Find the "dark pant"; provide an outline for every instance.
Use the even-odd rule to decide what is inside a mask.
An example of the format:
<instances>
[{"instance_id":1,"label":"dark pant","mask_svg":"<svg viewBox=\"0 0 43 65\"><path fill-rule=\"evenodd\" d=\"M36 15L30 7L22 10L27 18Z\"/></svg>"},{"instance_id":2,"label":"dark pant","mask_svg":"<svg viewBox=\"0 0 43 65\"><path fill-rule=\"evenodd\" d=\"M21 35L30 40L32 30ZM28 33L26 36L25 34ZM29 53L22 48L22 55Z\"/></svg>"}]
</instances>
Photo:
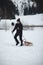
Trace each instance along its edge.
<instances>
[{"instance_id":1,"label":"dark pant","mask_svg":"<svg viewBox=\"0 0 43 65\"><path fill-rule=\"evenodd\" d=\"M14 37L17 44L19 43L18 38L17 40L17 36L19 36L21 42L21 46L23 44L22 37L22 33L16 33Z\"/></svg>"}]
</instances>

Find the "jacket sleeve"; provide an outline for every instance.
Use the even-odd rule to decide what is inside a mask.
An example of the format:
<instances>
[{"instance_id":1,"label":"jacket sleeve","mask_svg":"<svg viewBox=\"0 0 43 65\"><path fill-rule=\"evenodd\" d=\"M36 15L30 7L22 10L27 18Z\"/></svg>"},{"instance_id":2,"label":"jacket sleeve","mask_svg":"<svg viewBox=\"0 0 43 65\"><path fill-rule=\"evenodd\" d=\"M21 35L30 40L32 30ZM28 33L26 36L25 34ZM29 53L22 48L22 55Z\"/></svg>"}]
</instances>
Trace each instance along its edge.
<instances>
[{"instance_id":1,"label":"jacket sleeve","mask_svg":"<svg viewBox=\"0 0 43 65\"><path fill-rule=\"evenodd\" d=\"M17 24L16 24L12 32L12 33L16 30L17 26Z\"/></svg>"}]
</instances>

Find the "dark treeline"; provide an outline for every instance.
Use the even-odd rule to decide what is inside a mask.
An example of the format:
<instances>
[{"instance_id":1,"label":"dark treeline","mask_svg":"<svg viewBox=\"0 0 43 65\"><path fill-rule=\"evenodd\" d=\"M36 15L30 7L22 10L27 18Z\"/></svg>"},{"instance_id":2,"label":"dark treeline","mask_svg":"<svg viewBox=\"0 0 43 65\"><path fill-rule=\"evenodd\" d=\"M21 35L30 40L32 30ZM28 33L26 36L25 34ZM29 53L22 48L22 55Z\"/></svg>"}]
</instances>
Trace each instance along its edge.
<instances>
[{"instance_id":1,"label":"dark treeline","mask_svg":"<svg viewBox=\"0 0 43 65\"><path fill-rule=\"evenodd\" d=\"M43 0L34 0L37 2L38 6L38 13L43 13Z\"/></svg>"},{"instance_id":2,"label":"dark treeline","mask_svg":"<svg viewBox=\"0 0 43 65\"><path fill-rule=\"evenodd\" d=\"M13 4L11 0L0 0L0 18L5 19L15 19L16 8L14 4Z\"/></svg>"},{"instance_id":3,"label":"dark treeline","mask_svg":"<svg viewBox=\"0 0 43 65\"><path fill-rule=\"evenodd\" d=\"M37 5L35 8L33 4L31 8L29 5L29 11L27 7L25 7L24 11L24 15L32 15L38 13L43 13L43 0L30 0L30 1L35 2L36 2L36 6ZM29 2L29 0L27 1Z\"/></svg>"},{"instance_id":4,"label":"dark treeline","mask_svg":"<svg viewBox=\"0 0 43 65\"><path fill-rule=\"evenodd\" d=\"M19 8L15 6L11 0L0 0L0 19L15 19L15 14L19 15L18 9ZM34 14L39 13L43 13L43 0L31 0L34 2L35 1L37 3L37 7L33 7L32 5L32 9L30 6L29 9L26 7L24 9L24 15ZM29 1L30 0L28 0L28 1ZM23 5L24 5L24 4L23 3Z\"/></svg>"}]
</instances>

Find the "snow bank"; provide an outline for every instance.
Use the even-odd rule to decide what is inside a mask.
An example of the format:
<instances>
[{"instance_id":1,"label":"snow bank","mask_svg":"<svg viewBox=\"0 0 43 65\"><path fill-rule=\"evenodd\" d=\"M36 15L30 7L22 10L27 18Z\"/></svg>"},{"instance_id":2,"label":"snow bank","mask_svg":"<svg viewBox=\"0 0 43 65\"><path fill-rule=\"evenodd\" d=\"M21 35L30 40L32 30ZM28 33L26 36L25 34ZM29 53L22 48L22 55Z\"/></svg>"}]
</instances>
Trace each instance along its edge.
<instances>
[{"instance_id":1,"label":"snow bank","mask_svg":"<svg viewBox=\"0 0 43 65\"><path fill-rule=\"evenodd\" d=\"M2 28L7 29L5 28L9 29L13 28L12 27L11 23L14 22L14 25L19 17L20 18L22 23L24 24L22 25L43 25L43 14L35 14L37 15L33 15L23 16L17 16L16 14L16 19L11 19L13 20L7 19L8 20L3 19L5 20L2 19L0 22L0 28Z\"/></svg>"},{"instance_id":2,"label":"snow bank","mask_svg":"<svg viewBox=\"0 0 43 65\"><path fill-rule=\"evenodd\" d=\"M20 18L23 24L28 25L43 25L43 14L37 14L35 15L31 15L23 16L19 16L17 17L16 15L16 18Z\"/></svg>"}]
</instances>

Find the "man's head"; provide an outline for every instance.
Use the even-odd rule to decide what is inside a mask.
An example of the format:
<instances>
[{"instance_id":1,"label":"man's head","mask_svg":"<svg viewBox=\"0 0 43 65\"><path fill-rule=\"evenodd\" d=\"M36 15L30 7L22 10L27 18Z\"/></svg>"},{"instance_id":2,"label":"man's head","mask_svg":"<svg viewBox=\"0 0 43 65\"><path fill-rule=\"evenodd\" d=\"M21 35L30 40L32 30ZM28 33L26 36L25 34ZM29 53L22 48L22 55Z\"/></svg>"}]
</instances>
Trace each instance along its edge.
<instances>
[{"instance_id":1,"label":"man's head","mask_svg":"<svg viewBox=\"0 0 43 65\"><path fill-rule=\"evenodd\" d=\"M17 23L20 23L20 18L18 18L17 21Z\"/></svg>"}]
</instances>

